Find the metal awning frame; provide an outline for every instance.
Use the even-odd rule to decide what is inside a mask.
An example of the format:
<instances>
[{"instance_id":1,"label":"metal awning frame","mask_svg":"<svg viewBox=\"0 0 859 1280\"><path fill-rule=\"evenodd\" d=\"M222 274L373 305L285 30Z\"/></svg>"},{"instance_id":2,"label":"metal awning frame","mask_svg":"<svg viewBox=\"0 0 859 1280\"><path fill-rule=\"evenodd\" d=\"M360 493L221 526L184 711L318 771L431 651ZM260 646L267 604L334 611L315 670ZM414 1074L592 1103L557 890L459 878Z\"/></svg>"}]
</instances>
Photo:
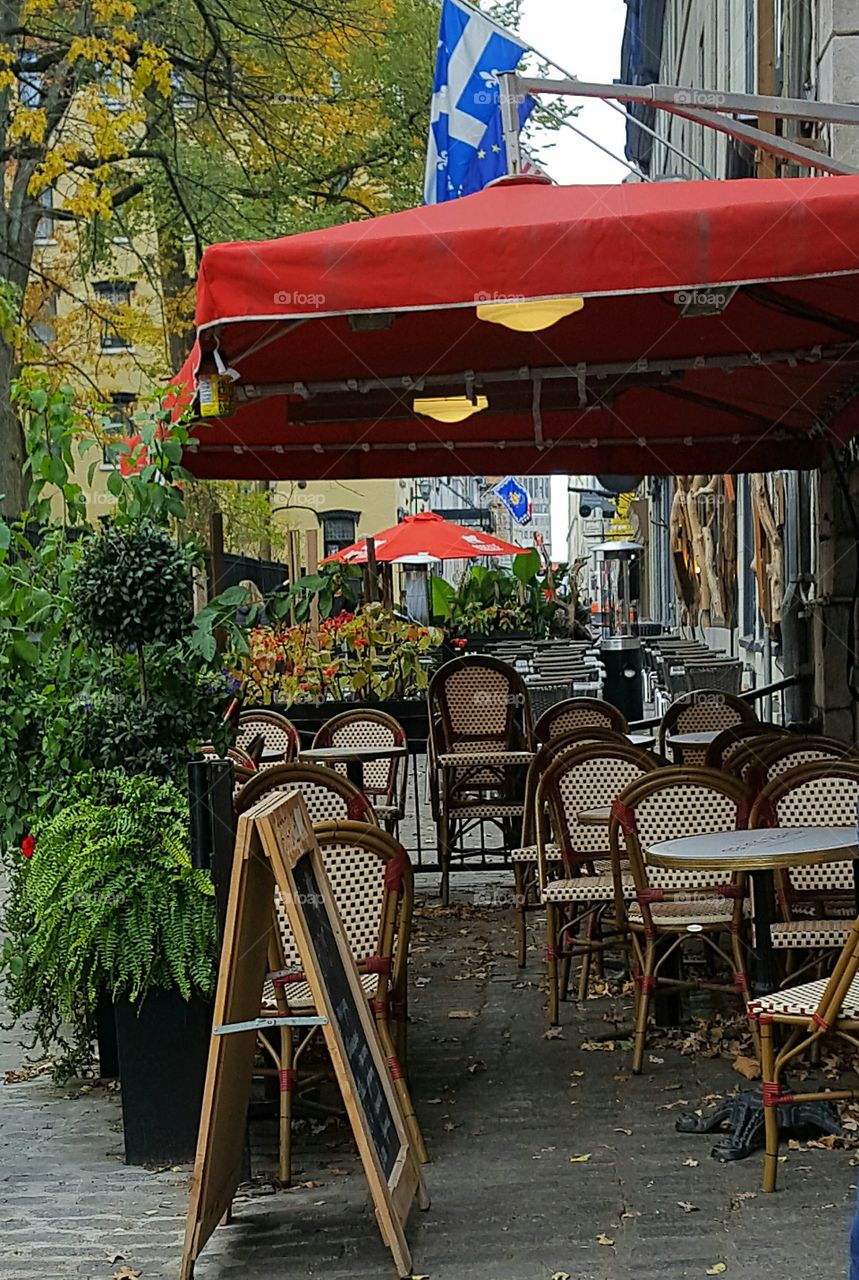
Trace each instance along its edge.
<instances>
[{"instance_id":1,"label":"metal awning frame","mask_svg":"<svg viewBox=\"0 0 859 1280\"><path fill-rule=\"evenodd\" d=\"M737 115L767 116L822 124L859 125L859 106L762 95L729 93L672 85L653 84L642 86L590 83L567 78L559 80L520 76L515 72L499 73L500 101L509 175L522 172L518 106L528 93L594 98L625 103L642 103L692 121L761 148L793 163L827 173L846 175L859 174L859 168L817 151L730 117Z\"/></svg>"}]
</instances>

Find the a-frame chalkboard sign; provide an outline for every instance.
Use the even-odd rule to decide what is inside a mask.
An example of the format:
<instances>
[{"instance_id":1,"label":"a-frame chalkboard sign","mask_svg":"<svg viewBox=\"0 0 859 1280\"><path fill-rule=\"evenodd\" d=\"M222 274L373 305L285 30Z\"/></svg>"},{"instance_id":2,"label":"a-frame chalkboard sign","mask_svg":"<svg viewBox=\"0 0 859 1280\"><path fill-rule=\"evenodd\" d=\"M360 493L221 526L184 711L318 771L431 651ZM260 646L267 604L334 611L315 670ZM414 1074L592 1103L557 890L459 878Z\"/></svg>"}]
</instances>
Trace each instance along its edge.
<instances>
[{"instance_id":1,"label":"a-frame chalkboard sign","mask_svg":"<svg viewBox=\"0 0 859 1280\"><path fill-rule=\"evenodd\" d=\"M391 1251L399 1277L411 1275L411 1259L403 1228L415 1197L422 1209L429 1203L346 938L304 802L298 794L275 793L240 817L215 1005L214 1027L219 1030L258 1019L271 938L275 885L279 889L318 1013L324 1017L323 1031L361 1158L383 1240ZM180 1280L192 1280L194 1261L219 1222L228 1214L239 1181L246 1115L252 1076L256 1032L253 1027L230 1034L214 1034L210 1051L194 1174L192 1181Z\"/></svg>"}]
</instances>

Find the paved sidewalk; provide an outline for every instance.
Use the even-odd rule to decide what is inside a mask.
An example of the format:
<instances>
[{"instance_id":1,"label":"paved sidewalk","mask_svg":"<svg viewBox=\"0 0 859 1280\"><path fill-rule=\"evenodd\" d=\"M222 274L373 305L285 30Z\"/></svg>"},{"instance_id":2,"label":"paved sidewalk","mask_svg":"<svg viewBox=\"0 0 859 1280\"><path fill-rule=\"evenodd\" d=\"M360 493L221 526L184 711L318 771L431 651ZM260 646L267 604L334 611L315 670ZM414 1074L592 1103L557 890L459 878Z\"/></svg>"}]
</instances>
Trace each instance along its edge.
<instances>
[{"instance_id":1,"label":"paved sidewalk","mask_svg":"<svg viewBox=\"0 0 859 1280\"><path fill-rule=\"evenodd\" d=\"M584 1050L629 1022L628 1002L603 1000L562 1007L562 1036L546 1040L537 945L524 974L515 969L513 924L509 909L465 906L454 912L422 914L415 939L410 1056L413 1093L434 1162L425 1171L434 1204L425 1215L415 1211L408 1227L416 1275L443 1280L674 1280L718 1274L729 1280L843 1280L846 1270L847 1236L857 1174L850 1151L785 1148L778 1195L759 1193L760 1158L725 1166L708 1157L712 1139L674 1134L675 1115L742 1083L727 1060L684 1057L675 1048L653 1047L647 1075L631 1080L624 1048ZM140 1273L141 1280L176 1280L189 1171L153 1173L123 1166L118 1096L101 1087L59 1089L44 1077L0 1087L0 1275L3 1280L103 1280ZM196 1279L393 1280L393 1268L379 1238L349 1133L340 1125L309 1134L305 1125L296 1136L296 1180L314 1184L268 1195L265 1185L237 1204L233 1225L218 1229L197 1264ZM15 1069L22 1059L14 1032L0 1032L0 1068Z\"/></svg>"}]
</instances>

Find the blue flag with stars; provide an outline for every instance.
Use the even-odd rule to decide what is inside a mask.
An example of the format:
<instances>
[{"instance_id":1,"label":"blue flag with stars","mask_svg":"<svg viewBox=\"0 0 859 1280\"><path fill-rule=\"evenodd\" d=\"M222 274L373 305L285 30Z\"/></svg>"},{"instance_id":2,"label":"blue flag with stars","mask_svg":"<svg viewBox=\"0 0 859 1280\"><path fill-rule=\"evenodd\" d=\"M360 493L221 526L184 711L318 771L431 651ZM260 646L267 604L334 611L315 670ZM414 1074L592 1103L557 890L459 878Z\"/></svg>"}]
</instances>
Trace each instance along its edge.
<instances>
[{"instance_id":1,"label":"blue flag with stars","mask_svg":"<svg viewBox=\"0 0 859 1280\"><path fill-rule=\"evenodd\" d=\"M523 53L530 47L481 14L455 0L443 0L430 121L425 184L425 204L434 204L476 192L507 172L506 148L504 144L498 73L515 70ZM519 106L520 130L536 104L529 95Z\"/></svg>"}]
</instances>

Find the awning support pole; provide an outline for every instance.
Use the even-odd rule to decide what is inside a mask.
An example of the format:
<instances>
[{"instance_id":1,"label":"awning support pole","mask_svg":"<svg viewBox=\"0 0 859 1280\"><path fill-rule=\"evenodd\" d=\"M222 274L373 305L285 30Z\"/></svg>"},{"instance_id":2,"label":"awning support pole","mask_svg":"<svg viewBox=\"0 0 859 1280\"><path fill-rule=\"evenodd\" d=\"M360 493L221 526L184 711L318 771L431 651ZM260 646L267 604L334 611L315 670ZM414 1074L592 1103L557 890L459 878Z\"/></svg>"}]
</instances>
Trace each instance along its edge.
<instances>
[{"instance_id":1,"label":"awning support pole","mask_svg":"<svg viewBox=\"0 0 859 1280\"><path fill-rule=\"evenodd\" d=\"M522 171L519 126L519 106L524 97L519 90L518 79L515 74L499 76L501 114L508 175L519 175Z\"/></svg>"}]
</instances>

